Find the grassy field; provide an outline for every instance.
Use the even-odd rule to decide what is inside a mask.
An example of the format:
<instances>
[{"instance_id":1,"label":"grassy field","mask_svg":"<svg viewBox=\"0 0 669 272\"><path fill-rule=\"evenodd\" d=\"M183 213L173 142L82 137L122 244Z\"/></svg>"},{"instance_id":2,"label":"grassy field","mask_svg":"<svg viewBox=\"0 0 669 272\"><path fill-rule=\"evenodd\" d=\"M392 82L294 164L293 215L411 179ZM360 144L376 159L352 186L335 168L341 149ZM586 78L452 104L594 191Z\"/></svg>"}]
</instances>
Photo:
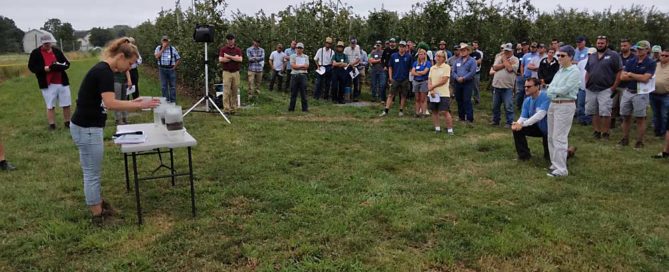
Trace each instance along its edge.
<instances>
[{"instance_id":1,"label":"grassy field","mask_svg":"<svg viewBox=\"0 0 669 272\"><path fill-rule=\"evenodd\" d=\"M52 270L75 271L123 270L140 271L481 271L667 271L669 264L669 185L667 177L669 162L653 160L648 157L661 149L661 141L651 138L642 151L614 146L621 133L616 128L609 143L591 140L589 128L574 125L569 142L578 147L577 157L570 161L570 177L558 179L546 178L539 139L530 140L535 159L525 163L516 161L511 132L487 125L490 95L484 94L484 104L476 107L477 124L473 129L456 124L454 137L433 134L430 120L398 116L395 108L386 119L379 118L380 106L360 107L341 106L310 100L310 113L287 113L287 94L263 92L259 103L232 117L231 126L214 114L193 113L184 118L187 129L199 142L194 151L198 216L191 218L187 181L181 178L173 189L167 180L142 183L145 226L137 228L133 195L125 192L122 155L112 143L107 141L103 175L103 195L126 215L120 223L100 229L92 226L83 198L82 179L77 150L59 120L57 132L47 132L42 99L33 76L7 80L0 84L0 137L6 146L8 159L20 169L0 174L0 271ZM84 73L95 63L94 59L73 63L70 73L74 98ZM143 94L159 95L157 81L143 75L141 84ZM157 165L156 159L146 157L141 160L144 174ZM132 122L151 121L149 112L131 117ZM111 115L105 133L108 139L114 131ZM181 96L179 103L187 107L191 102ZM186 163L179 159L177 167L184 170ZM177 156L183 158L184 150L177 150Z\"/></svg>"}]
</instances>

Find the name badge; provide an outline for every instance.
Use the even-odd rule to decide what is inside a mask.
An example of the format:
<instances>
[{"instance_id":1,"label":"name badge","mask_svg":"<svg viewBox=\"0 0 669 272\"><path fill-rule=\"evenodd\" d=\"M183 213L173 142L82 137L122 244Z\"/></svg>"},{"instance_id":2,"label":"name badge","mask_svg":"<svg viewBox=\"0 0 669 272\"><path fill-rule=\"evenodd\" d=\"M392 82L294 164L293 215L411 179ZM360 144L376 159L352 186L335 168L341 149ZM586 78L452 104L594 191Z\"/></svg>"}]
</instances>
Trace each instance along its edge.
<instances>
[{"instance_id":1,"label":"name badge","mask_svg":"<svg viewBox=\"0 0 669 272\"><path fill-rule=\"evenodd\" d=\"M605 56L604 59L610 59L610 56Z\"/></svg>"},{"instance_id":2,"label":"name badge","mask_svg":"<svg viewBox=\"0 0 669 272\"><path fill-rule=\"evenodd\" d=\"M456 66L459 67L461 66L461 63L457 63Z\"/></svg>"},{"instance_id":3,"label":"name badge","mask_svg":"<svg viewBox=\"0 0 669 272\"><path fill-rule=\"evenodd\" d=\"M399 63L399 59L395 59L395 63Z\"/></svg>"},{"instance_id":4,"label":"name badge","mask_svg":"<svg viewBox=\"0 0 669 272\"><path fill-rule=\"evenodd\" d=\"M415 69L420 69L420 66L416 66Z\"/></svg>"},{"instance_id":5,"label":"name badge","mask_svg":"<svg viewBox=\"0 0 669 272\"><path fill-rule=\"evenodd\" d=\"M374 58L378 58L379 56L378 55L374 55Z\"/></svg>"},{"instance_id":6,"label":"name badge","mask_svg":"<svg viewBox=\"0 0 669 272\"><path fill-rule=\"evenodd\" d=\"M341 59L340 62L344 62L344 59Z\"/></svg>"}]
</instances>

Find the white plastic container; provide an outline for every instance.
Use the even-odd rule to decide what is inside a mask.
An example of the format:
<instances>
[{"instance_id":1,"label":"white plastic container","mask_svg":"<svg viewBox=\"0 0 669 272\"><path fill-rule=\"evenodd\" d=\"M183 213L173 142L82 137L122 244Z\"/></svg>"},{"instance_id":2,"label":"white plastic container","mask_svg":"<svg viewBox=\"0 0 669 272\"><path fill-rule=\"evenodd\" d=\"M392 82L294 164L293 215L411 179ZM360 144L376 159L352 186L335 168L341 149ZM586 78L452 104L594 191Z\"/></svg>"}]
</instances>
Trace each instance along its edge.
<instances>
[{"instance_id":1,"label":"white plastic container","mask_svg":"<svg viewBox=\"0 0 669 272\"><path fill-rule=\"evenodd\" d=\"M167 138L172 141L177 141L182 140L185 134L185 131L183 123L183 119L182 110L181 106L171 106L164 110L166 133Z\"/></svg>"}]
</instances>

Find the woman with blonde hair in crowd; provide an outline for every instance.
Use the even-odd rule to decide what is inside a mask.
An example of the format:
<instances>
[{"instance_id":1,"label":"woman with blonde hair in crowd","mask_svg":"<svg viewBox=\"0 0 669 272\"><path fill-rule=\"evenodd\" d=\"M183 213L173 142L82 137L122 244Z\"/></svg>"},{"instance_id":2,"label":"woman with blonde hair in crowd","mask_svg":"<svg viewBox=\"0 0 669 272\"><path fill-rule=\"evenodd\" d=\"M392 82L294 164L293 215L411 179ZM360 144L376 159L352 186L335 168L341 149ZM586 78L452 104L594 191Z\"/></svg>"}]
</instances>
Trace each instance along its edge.
<instances>
[{"instance_id":1,"label":"woman with blonde hair in crowd","mask_svg":"<svg viewBox=\"0 0 669 272\"><path fill-rule=\"evenodd\" d=\"M140 98L130 101L116 99L114 89L114 73L125 73L138 58L137 47L129 42L127 38L120 38L109 42L103 53L103 59L90 69L84 77L79 90L76 109L73 115L70 128L72 138L79 151L80 161L83 174L84 191L86 202L92 214L92 220L94 224L101 225L105 219L115 214L114 208L101 197L101 176L104 151L103 132L107 117L107 110L123 111L136 110L156 107L159 103L159 99L144 100Z\"/></svg>"},{"instance_id":2,"label":"woman with blonde hair in crowd","mask_svg":"<svg viewBox=\"0 0 669 272\"><path fill-rule=\"evenodd\" d=\"M451 70L450 65L446 63L446 52L440 49L435 55L435 65L431 67L428 77L427 86L430 98L430 108L432 112L433 123L435 128L435 133L441 132L439 117L439 113L443 113L446 124L448 135L454 135L452 117L450 113L450 97L451 95L449 85Z\"/></svg>"},{"instance_id":3,"label":"woman with blonde hair in crowd","mask_svg":"<svg viewBox=\"0 0 669 272\"><path fill-rule=\"evenodd\" d=\"M428 74L432 65L430 61L427 59L427 55L426 50L422 48L418 50L417 56L417 60L413 64L411 71L411 75L414 77L413 82L413 91L416 95L415 102L415 117L427 116L427 104L428 80Z\"/></svg>"}]
</instances>

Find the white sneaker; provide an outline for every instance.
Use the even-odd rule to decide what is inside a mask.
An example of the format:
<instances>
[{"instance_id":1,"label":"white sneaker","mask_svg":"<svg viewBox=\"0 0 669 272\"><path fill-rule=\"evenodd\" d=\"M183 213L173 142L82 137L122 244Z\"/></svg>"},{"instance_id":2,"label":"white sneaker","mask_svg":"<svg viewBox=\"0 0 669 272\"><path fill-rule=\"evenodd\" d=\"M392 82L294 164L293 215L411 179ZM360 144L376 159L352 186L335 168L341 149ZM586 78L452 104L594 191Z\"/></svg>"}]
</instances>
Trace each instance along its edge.
<instances>
[{"instance_id":1,"label":"white sneaker","mask_svg":"<svg viewBox=\"0 0 669 272\"><path fill-rule=\"evenodd\" d=\"M379 117L383 117L387 115L387 114L384 110L379 116Z\"/></svg>"},{"instance_id":2,"label":"white sneaker","mask_svg":"<svg viewBox=\"0 0 669 272\"><path fill-rule=\"evenodd\" d=\"M404 116L404 113L403 112L399 112L398 116L399 114L399 118L400 117Z\"/></svg>"},{"instance_id":3,"label":"white sneaker","mask_svg":"<svg viewBox=\"0 0 669 272\"><path fill-rule=\"evenodd\" d=\"M455 135L454 134L454 132L452 131L448 131L448 135L451 136Z\"/></svg>"}]
</instances>

